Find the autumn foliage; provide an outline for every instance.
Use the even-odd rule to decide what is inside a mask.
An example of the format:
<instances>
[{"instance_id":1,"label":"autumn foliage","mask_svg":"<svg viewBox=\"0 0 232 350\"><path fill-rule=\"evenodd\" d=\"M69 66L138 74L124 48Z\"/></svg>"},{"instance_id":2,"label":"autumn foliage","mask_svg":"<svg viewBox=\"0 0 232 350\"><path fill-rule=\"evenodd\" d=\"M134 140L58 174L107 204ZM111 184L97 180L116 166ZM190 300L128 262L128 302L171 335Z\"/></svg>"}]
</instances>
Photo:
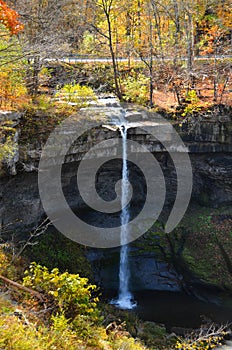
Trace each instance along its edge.
<instances>
[{"instance_id":1,"label":"autumn foliage","mask_svg":"<svg viewBox=\"0 0 232 350\"><path fill-rule=\"evenodd\" d=\"M4 25L10 31L11 35L18 34L24 27L23 25L18 19L19 16L18 13L9 7L7 5L4 1L0 0L0 23Z\"/></svg>"}]
</instances>

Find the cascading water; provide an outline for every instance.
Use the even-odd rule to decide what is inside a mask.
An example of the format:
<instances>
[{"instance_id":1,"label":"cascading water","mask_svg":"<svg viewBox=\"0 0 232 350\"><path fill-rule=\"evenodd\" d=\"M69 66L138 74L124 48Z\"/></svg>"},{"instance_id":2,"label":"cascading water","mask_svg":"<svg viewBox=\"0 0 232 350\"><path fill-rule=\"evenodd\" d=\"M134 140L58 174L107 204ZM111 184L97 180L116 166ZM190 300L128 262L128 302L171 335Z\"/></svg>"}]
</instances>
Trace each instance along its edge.
<instances>
[{"instance_id":1,"label":"cascading water","mask_svg":"<svg viewBox=\"0 0 232 350\"><path fill-rule=\"evenodd\" d=\"M122 158L123 162L122 167L121 195L121 204L122 210L120 220L121 218L121 240L120 260L119 271L119 292L117 300L112 300L111 303L123 309L130 309L134 308L138 304L134 301L133 296L129 290L130 273L128 256L129 250L129 246L125 243L128 241L127 236L129 233L127 229L127 225L130 219L130 215L127 203L129 199L130 195L130 185L128 177L127 158L127 121L125 117L125 109L122 108L118 100L114 98L108 102L102 101L107 107L110 101L110 109L108 113L113 125L117 127L121 133L122 141ZM113 113L112 110L112 105L113 107Z\"/></svg>"},{"instance_id":2,"label":"cascading water","mask_svg":"<svg viewBox=\"0 0 232 350\"><path fill-rule=\"evenodd\" d=\"M119 294L118 298L115 303L119 307L123 309L131 309L135 307L136 303L133 299L133 297L129 290L129 284L130 274L128 256L128 251L129 247L125 243L127 240L128 231L127 230L127 224L130 219L130 214L127 205L129 194L130 186L128 177L127 158L127 128L123 124L120 128L122 138L122 142L123 162L122 166L121 203L122 208L121 219L121 248L120 255L119 278Z\"/></svg>"}]
</instances>

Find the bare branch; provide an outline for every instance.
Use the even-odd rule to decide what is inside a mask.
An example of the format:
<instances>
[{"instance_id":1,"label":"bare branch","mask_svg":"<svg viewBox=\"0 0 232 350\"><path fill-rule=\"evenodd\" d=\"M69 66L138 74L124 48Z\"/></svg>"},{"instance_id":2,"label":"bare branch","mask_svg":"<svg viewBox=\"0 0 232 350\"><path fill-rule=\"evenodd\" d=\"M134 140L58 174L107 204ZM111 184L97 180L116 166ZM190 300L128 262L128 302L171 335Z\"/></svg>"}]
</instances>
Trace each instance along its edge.
<instances>
[{"instance_id":1,"label":"bare branch","mask_svg":"<svg viewBox=\"0 0 232 350\"><path fill-rule=\"evenodd\" d=\"M230 328L231 324L220 325L220 326L213 323L211 324L209 326L209 324L201 326L201 328L190 333L185 335L184 342L188 344L187 345L189 349L195 348L198 343L207 342L207 344L211 344L215 345L227 335L231 333ZM182 339L179 339L180 343L182 342Z\"/></svg>"},{"instance_id":2,"label":"bare branch","mask_svg":"<svg viewBox=\"0 0 232 350\"><path fill-rule=\"evenodd\" d=\"M0 279L6 283L17 289L23 290L23 291L28 293L34 296L38 299L43 303L44 301L43 296L38 292L33 290L33 289L26 287L19 283L11 280L1 275L0 274Z\"/></svg>"},{"instance_id":3,"label":"bare branch","mask_svg":"<svg viewBox=\"0 0 232 350\"><path fill-rule=\"evenodd\" d=\"M18 243L23 245L21 247L19 250L16 254L13 254L12 261L12 262L20 256L27 246L34 245L35 245L39 242L31 242L36 238L37 238L46 232L47 229L52 223L47 217L41 224L36 227L34 231L30 232L29 238L26 241L22 241Z\"/></svg>"}]
</instances>

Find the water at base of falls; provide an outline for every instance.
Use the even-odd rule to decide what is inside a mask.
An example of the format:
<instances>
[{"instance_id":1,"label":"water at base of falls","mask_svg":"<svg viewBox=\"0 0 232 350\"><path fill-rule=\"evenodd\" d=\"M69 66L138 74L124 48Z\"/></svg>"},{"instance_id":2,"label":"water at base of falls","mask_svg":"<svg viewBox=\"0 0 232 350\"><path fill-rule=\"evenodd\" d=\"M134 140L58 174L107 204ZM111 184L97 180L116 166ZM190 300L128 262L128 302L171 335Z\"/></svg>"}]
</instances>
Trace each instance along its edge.
<instances>
[{"instance_id":1,"label":"water at base of falls","mask_svg":"<svg viewBox=\"0 0 232 350\"><path fill-rule=\"evenodd\" d=\"M122 173L122 197L121 202L122 206L121 221L121 245L120 256L119 279L119 294L118 299L112 301L111 303L122 309L133 309L137 304L133 299L133 297L129 290L129 284L130 274L128 256L128 251L129 247L125 243L127 240L128 231L127 233L127 225L130 219L130 214L128 209L126 205L129 194L129 188L130 186L128 177L127 158L127 129L123 124L120 128L122 139L123 160Z\"/></svg>"},{"instance_id":2,"label":"water at base of falls","mask_svg":"<svg viewBox=\"0 0 232 350\"><path fill-rule=\"evenodd\" d=\"M131 310L137 307L137 303L133 298L132 294L130 293L126 294L128 295L120 296L119 294L119 298L110 302L110 304L114 305L120 309L127 310Z\"/></svg>"},{"instance_id":3,"label":"water at base of falls","mask_svg":"<svg viewBox=\"0 0 232 350\"><path fill-rule=\"evenodd\" d=\"M124 245L121 248L120 255L120 259L119 280L119 294L117 299L111 301L111 303L121 309L132 309L136 307L137 303L134 299L132 294L129 290L129 282L130 274L128 260L128 245Z\"/></svg>"}]
</instances>

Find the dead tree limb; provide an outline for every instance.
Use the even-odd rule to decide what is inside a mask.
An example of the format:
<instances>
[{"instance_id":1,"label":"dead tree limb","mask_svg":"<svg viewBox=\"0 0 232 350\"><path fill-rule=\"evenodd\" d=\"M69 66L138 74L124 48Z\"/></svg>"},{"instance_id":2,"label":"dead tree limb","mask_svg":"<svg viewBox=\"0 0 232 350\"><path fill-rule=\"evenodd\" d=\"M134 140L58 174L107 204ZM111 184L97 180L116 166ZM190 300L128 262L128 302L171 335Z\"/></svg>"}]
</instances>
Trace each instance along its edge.
<instances>
[{"instance_id":1,"label":"dead tree limb","mask_svg":"<svg viewBox=\"0 0 232 350\"><path fill-rule=\"evenodd\" d=\"M36 297L40 302L44 303L44 300L42 295L38 292L30 288L26 287L19 283L11 280L1 275L0 274L0 279L6 283L14 288L19 289L32 295Z\"/></svg>"}]
</instances>

